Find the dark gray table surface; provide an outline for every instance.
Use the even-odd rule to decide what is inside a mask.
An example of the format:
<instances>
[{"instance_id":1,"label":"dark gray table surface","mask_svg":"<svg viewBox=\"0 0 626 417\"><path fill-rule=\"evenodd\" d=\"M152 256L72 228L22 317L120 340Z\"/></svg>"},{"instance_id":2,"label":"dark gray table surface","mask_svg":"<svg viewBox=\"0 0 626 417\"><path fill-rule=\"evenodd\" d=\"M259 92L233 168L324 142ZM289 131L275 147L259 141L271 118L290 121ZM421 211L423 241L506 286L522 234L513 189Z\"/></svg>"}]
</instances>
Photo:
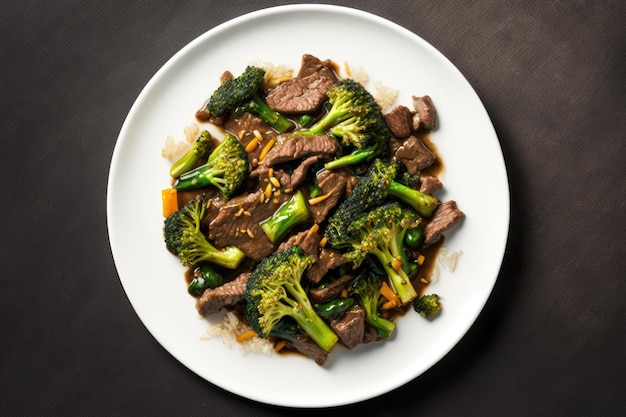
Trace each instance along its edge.
<instances>
[{"instance_id":1,"label":"dark gray table surface","mask_svg":"<svg viewBox=\"0 0 626 417\"><path fill-rule=\"evenodd\" d=\"M129 109L152 75L185 44L217 25L242 14L286 2L272 1L49 1L3 2L0 14L0 119L4 133L1 143L0 256L0 416L215 416L336 415L344 411L375 416L427 415L444 416L614 416L626 414L626 203L626 30L626 7L622 1L370 1L334 3L360 8L396 22L424 38L452 61L475 88L494 122L507 166L511 191L510 240L494 292L474 326L451 352L423 375L385 396L337 410L293 410L267 406L243 399L210 384L180 364L147 331L129 303L116 272L107 237L106 191L108 172L116 140Z\"/></svg>"}]
</instances>

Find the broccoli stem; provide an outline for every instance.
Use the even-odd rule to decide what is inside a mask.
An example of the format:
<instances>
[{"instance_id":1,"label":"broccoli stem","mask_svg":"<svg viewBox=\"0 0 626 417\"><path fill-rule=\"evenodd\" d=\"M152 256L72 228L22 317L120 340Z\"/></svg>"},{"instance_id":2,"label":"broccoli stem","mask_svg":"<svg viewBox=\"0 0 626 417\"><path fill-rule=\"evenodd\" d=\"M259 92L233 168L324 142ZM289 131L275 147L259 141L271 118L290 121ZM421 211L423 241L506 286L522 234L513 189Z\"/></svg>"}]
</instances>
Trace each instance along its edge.
<instances>
[{"instance_id":1,"label":"broccoli stem","mask_svg":"<svg viewBox=\"0 0 626 417\"><path fill-rule=\"evenodd\" d=\"M389 252L380 250L374 250L372 253L378 258L388 276L394 290L402 302L403 305L408 303L415 299L418 295L408 276L402 267L396 269L392 266L394 259L390 258ZM390 245L395 246L395 239L391 240Z\"/></svg>"},{"instance_id":2,"label":"broccoli stem","mask_svg":"<svg viewBox=\"0 0 626 417\"><path fill-rule=\"evenodd\" d=\"M425 217L431 217L438 204L438 199L435 197L421 192L396 181L392 181L387 189L388 195L396 198L411 206L414 209L421 215Z\"/></svg>"},{"instance_id":3,"label":"broccoli stem","mask_svg":"<svg viewBox=\"0 0 626 417\"><path fill-rule=\"evenodd\" d=\"M256 115L259 117L277 131L281 133L284 133L294 128L295 126L287 117L273 110L256 92L251 98L250 102L249 102L236 110L236 114L240 115L244 112L248 112Z\"/></svg>"},{"instance_id":4,"label":"broccoli stem","mask_svg":"<svg viewBox=\"0 0 626 417\"><path fill-rule=\"evenodd\" d=\"M170 171L171 177L176 178L189 171L203 158L208 156L214 148L211 135L207 130L203 130L200 135L196 140L191 149L188 151L171 166Z\"/></svg>"},{"instance_id":5,"label":"broccoli stem","mask_svg":"<svg viewBox=\"0 0 626 417\"><path fill-rule=\"evenodd\" d=\"M185 266L191 266L207 262L222 266L231 269L236 269L241 263L245 257L245 253L236 246L229 246L219 250L206 240L202 234L196 233L195 236L190 236L191 241L196 242L188 248L183 249L179 255Z\"/></svg>"},{"instance_id":6,"label":"broccoli stem","mask_svg":"<svg viewBox=\"0 0 626 417\"><path fill-rule=\"evenodd\" d=\"M260 226L272 243L276 243L283 239L288 232L295 226L309 220L310 214L306 201L302 192L298 190L290 200L285 203L269 218L260 223Z\"/></svg>"},{"instance_id":7,"label":"broccoli stem","mask_svg":"<svg viewBox=\"0 0 626 417\"><path fill-rule=\"evenodd\" d=\"M324 168L330 170L342 168L358 164L364 162L368 161L377 156L381 153L381 148L377 147L370 147L356 150L350 154L346 155L325 163Z\"/></svg>"},{"instance_id":8,"label":"broccoli stem","mask_svg":"<svg viewBox=\"0 0 626 417\"><path fill-rule=\"evenodd\" d=\"M281 299L289 304L283 304L282 307L289 310L285 315L292 317L310 338L317 343L324 351L328 351L338 342L338 336L331 330L329 326L317 313L311 304L298 280L294 280L293 283L284 285L286 290L294 299L285 298Z\"/></svg>"}]
</instances>

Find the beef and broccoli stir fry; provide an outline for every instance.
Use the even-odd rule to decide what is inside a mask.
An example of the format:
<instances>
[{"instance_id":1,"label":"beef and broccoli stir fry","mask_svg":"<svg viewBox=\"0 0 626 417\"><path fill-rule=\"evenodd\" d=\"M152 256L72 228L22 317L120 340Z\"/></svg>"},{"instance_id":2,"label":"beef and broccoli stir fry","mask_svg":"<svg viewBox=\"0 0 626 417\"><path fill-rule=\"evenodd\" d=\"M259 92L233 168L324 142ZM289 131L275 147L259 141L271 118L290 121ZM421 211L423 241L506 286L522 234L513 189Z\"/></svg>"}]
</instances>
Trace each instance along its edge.
<instances>
[{"instance_id":1,"label":"beef and broccoli stir fry","mask_svg":"<svg viewBox=\"0 0 626 417\"><path fill-rule=\"evenodd\" d=\"M388 340L396 330L396 318L410 310L432 319L442 308L437 294L425 294L427 281L419 274L429 257L433 257L445 231L457 225L465 216L453 200L440 201L436 193L444 186L430 168L441 162L423 138L435 125L437 113L429 96L414 97L411 106L397 105L385 114L373 95L356 80L339 76L335 64L305 53L297 74L269 84L265 69L250 64L238 77L226 72L219 85L195 116L200 122L219 127L225 134L218 141L206 130L201 131L192 147L171 165L172 186L164 191L164 238L167 249L190 271L188 293L195 298L197 310L203 317L228 309L247 321L252 334L273 342L277 346L305 354L322 366L336 343L352 349L360 344Z\"/></svg>"}]
</instances>

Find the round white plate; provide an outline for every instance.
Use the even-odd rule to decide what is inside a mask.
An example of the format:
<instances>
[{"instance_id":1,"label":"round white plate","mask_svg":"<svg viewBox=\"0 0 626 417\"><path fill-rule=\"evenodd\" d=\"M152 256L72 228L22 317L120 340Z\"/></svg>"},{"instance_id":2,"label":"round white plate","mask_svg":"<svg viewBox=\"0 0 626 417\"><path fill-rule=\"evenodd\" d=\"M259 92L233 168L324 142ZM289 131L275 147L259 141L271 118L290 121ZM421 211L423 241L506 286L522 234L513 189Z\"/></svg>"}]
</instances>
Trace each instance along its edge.
<instances>
[{"instance_id":1,"label":"round white plate","mask_svg":"<svg viewBox=\"0 0 626 417\"><path fill-rule=\"evenodd\" d=\"M290 5L257 11L221 24L190 43L168 61L148 83L132 107L120 133L111 162L107 201L108 228L113 257L125 292L142 322L163 347L184 365L208 381L235 394L264 403L295 407L327 407L354 403L382 395L416 378L448 353L472 325L487 300L497 279L504 253L509 225L509 194L506 170L497 137L483 104L466 79L441 53L415 34L380 17L353 9L324 5ZM345 62L368 73L370 92L377 81L400 91L397 103L411 106L411 95L431 95L438 113L438 127L430 136L446 166L441 178L446 188L440 199L454 199L467 216L462 225L445 238L448 251L462 250L455 272L442 268L439 278L428 290L442 296L444 311L436 320L429 321L411 313L400 319L392 341L363 345L351 351L337 347L324 367L297 355L266 355L254 353L242 354L236 346L227 347L220 338L201 339L209 325L217 323L220 318L198 319L194 300L186 292L182 267L176 258L167 252L162 235L161 189L169 187L169 162L161 157L161 148L168 134L182 138L182 128L194 121L195 112L219 84L219 78L225 69L237 75L251 62L269 62L297 69L304 53L335 61L343 69ZM356 42L341 42L336 39L360 39Z\"/></svg>"}]
</instances>

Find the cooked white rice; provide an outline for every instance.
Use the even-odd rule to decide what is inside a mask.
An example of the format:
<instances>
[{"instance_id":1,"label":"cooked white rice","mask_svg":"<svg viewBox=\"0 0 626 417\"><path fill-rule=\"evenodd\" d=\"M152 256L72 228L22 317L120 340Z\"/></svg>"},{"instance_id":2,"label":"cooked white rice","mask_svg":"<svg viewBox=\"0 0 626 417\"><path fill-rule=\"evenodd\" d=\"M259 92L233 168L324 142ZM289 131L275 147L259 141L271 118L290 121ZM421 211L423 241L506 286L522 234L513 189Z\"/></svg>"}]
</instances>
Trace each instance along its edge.
<instances>
[{"instance_id":1,"label":"cooked white rice","mask_svg":"<svg viewBox=\"0 0 626 417\"><path fill-rule=\"evenodd\" d=\"M396 101L400 90L384 85L381 81L376 81L374 85L375 90L373 95L375 100L380 107L383 112L385 112L391 108Z\"/></svg>"},{"instance_id":2,"label":"cooked white rice","mask_svg":"<svg viewBox=\"0 0 626 417\"><path fill-rule=\"evenodd\" d=\"M350 78L364 86L369 82L369 77L368 73L364 70L363 66L359 65L358 67L351 67L348 62L344 62L344 68L347 78Z\"/></svg>"},{"instance_id":3,"label":"cooked white rice","mask_svg":"<svg viewBox=\"0 0 626 417\"><path fill-rule=\"evenodd\" d=\"M217 324L208 327L204 335L201 336L202 339L209 339L212 337L221 337L223 344L230 348L234 345L237 345L241 353L244 354L249 352L260 353L270 356L274 353L274 347L271 342L256 335L241 342L237 342L236 337L252 329L234 313L229 311L224 314L221 322Z\"/></svg>"},{"instance_id":4,"label":"cooked white rice","mask_svg":"<svg viewBox=\"0 0 626 417\"><path fill-rule=\"evenodd\" d=\"M432 284L437 281L442 270L447 270L453 273L456 269L459 257L463 254L461 250L450 251L447 247L441 247L439 251L433 271L432 275L429 280Z\"/></svg>"},{"instance_id":5,"label":"cooked white rice","mask_svg":"<svg viewBox=\"0 0 626 417\"><path fill-rule=\"evenodd\" d=\"M275 88L279 84L290 79L293 75L293 69L288 67L283 64L274 64L270 62L262 62L254 61L249 64L254 66L259 67L265 70L265 72L263 84L263 88Z\"/></svg>"},{"instance_id":6,"label":"cooked white rice","mask_svg":"<svg viewBox=\"0 0 626 417\"><path fill-rule=\"evenodd\" d=\"M175 161L181 157L190 149L200 133L200 126L196 123L191 123L184 127L183 132L184 138L181 140L177 140L174 136L170 135L167 136L161 151L161 156L171 161Z\"/></svg>"}]
</instances>

